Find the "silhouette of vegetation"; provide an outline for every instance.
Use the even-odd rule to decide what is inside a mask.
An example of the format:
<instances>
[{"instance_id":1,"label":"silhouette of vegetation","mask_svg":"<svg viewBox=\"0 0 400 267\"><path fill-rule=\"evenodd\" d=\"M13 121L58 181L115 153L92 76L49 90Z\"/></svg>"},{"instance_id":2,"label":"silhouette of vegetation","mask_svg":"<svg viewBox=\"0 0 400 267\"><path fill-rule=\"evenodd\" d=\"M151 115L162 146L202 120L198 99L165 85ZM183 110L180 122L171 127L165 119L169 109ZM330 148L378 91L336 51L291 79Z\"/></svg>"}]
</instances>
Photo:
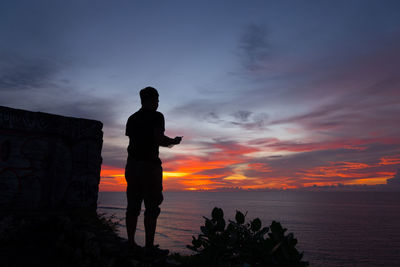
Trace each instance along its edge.
<instances>
[{"instance_id":1,"label":"silhouette of vegetation","mask_svg":"<svg viewBox=\"0 0 400 267\"><path fill-rule=\"evenodd\" d=\"M136 266L140 263L135 260L127 241L117 235L118 219L114 216L109 216L84 211L82 212L43 212L19 213L7 214L0 216L0 248L1 266L123 266Z\"/></svg>"},{"instance_id":2,"label":"silhouette of vegetation","mask_svg":"<svg viewBox=\"0 0 400 267\"><path fill-rule=\"evenodd\" d=\"M196 252L196 254L186 260L185 264L192 266L308 266L308 262L302 261L303 253L299 253L295 247L297 242L292 233L286 234L287 229L283 228L279 222L273 221L269 227L262 227L262 223L260 219L256 218L245 223L246 215L239 211L236 212L235 221L229 220L227 227L222 208L215 207L212 211L211 219L205 217L205 225L201 227L201 232L196 239L193 235L192 245L188 245L188 248Z\"/></svg>"}]
</instances>

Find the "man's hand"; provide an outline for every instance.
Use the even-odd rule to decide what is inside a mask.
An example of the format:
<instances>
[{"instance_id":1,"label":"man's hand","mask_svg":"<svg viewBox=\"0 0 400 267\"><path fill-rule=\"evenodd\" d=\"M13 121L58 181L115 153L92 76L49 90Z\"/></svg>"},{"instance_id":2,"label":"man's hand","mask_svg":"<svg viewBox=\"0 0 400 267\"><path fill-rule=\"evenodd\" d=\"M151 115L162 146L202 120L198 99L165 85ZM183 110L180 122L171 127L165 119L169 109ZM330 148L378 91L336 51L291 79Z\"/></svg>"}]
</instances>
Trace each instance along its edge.
<instances>
[{"instance_id":1,"label":"man's hand","mask_svg":"<svg viewBox=\"0 0 400 267\"><path fill-rule=\"evenodd\" d=\"M181 140L182 140L183 136L178 136L174 138L175 145L176 144L180 144Z\"/></svg>"}]
</instances>

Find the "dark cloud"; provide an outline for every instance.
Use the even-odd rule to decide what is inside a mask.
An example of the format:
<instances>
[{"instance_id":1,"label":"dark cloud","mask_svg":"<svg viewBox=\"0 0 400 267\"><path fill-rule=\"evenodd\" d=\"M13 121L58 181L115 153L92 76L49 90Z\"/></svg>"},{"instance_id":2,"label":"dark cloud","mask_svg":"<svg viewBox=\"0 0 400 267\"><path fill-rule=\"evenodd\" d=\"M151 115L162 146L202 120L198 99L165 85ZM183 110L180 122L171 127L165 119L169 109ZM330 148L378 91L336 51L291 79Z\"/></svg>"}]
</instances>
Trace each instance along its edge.
<instances>
[{"instance_id":1,"label":"dark cloud","mask_svg":"<svg viewBox=\"0 0 400 267\"><path fill-rule=\"evenodd\" d=\"M284 91L281 96L282 104L289 106L310 105L309 109L298 114L277 114L268 122L272 125L293 124L302 127L311 134L317 132L332 136L353 138L353 136L362 137L368 137L379 132L380 136L392 136L400 134L400 127L392 127L400 123L400 119L397 115L400 111L400 79L396 70L400 69L400 37L388 37L380 45L368 48L370 53L334 55L338 58L330 58L323 61L317 61L310 65L304 65L291 72L286 73L287 80L291 80L292 84L288 86L288 90ZM262 89L256 94L263 95ZM250 95L247 91L246 95Z\"/></svg>"},{"instance_id":2,"label":"dark cloud","mask_svg":"<svg viewBox=\"0 0 400 267\"><path fill-rule=\"evenodd\" d=\"M249 130L268 130L267 126L268 126L269 119L269 115L265 113L257 113L253 115L252 114L250 121L248 122L243 123L239 124L242 128Z\"/></svg>"},{"instance_id":3,"label":"dark cloud","mask_svg":"<svg viewBox=\"0 0 400 267\"><path fill-rule=\"evenodd\" d=\"M60 77L61 73L69 66L60 60L41 57L24 57L20 55L8 54L1 53L0 58L0 105L37 111L53 113L61 115L100 120L107 126L116 126L116 121L117 109L119 100L115 99L104 98L87 93L80 88Z\"/></svg>"},{"instance_id":4,"label":"dark cloud","mask_svg":"<svg viewBox=\"0 0 400 267\"><path fill-rule=\"evenodd\" d=\"M321 134L333 138L352 138L356 136L368 139L375 134L393 136L400 133L400 128L392 126L400 123L400 117L395 114L400 113L400 79L396 70L400 68L400 39L392 35L384 36L381 43L373 42L363 44L359 51L342 51L332 50L332 54L321 54L320 51L308 59L295 58L292 65L291 59L285 58L286 62L280 62L279 54L274 56L271 62L284 67L279 69L262 70L252 77L257 80L257 77L269 77L277 75L274 79L263 80L264 86L257 84L258 88L244 87L233 94L231 101L227 102L212 100L202 100L186 104L177 109L181 115L197 117L201 120L224 127L236 126L246 130L268 130L271 125L275 127L285 124L290 124L300 128L309 135ZM243 46L240 50L252 51L257 43L266 45L265 41L254 41L254 45ZM263 107L266 111L278 108L285 112L262 113L254 111ZM267 58L261 56L259 60L265 62L260 64L267 64ZM248 32L265 32L252 29ZM301 112L296 113L291 112L292 108Z\"/></svg>"},{"instance_id":5,"label":"dark cloud","mask_svg":"<svg viewBox=\"0 0 400 267\"><path fill-rule=\"evenodd\" d=\"M217 120L208 120L208 122L219 124L224 127L235 126L239 127L246 130L268 130L267 126L269 118L268 114L264 113L255 113L248 111L238 111L230 115L235 120L233 120L227 116L223 116L223 120L219 115Z\"/></svg>"},{"instance_id":6,"label":"dark cloud","mask_svg":"<svg viewBox=\"0 0 400 267\"><path fill-rule=\"evenodd\" d=\"M208 100L196 100L179 106L173 109L170 113L174 116L185 116L198 119L200 121L218 125L222 127L239 127L248 130L267 130L267 127L269 119L269 115L263 112L259 113L255 113L250 111L240 110L229 114L228 110L235 109L230 102L219 102Z\"/></svg>"},{"instance_id":7,"label":"dark cloud","mask_svg":"<svg viewBox=\"0 0 400 267\"><path fill-rule=\"evenodd\" d=\"M119 126L116 120L117 118L117 109L118 101L87 95L77 95L75 100L74 95L68 95L69 99L68 100L53 104L47 104L42 107L52 112L70 116L77 117L99 120L103 122L105 126L110 127L114 127Z\"/></svg>"},{"instance_id":8,"label":"dark cloud","mask_svg":"<svg viewBox=\"0 0 400 267\"><path fill-rule=\"evenodd\" d=\"M301 46L284 46L278 49L274 48L274 56L269 58L259 57L259 66L271 66L267 69L262 68L252 72L252 76L246 78L259 82L256 87L243 88L236 102L240 103L247 99L253 106L257 106L280 103L288 106L309 105L315 107L316 103L325 104L329 102L335 102L339 103L344 99L347 104L362 102L370 105L369 110L373 108L382 101L393 101L395 96L398 102L399 96L393 90L399 91L399 76L396 70L400 68L400 56L399 50L400 44L399 31L395 32L380 33L374 40L370 39L363 43L351 44L352 49L339 48L344 44L337 42L328 43L325 47L329 47L329 51L315 49L315 51L303 51ZM310 41L310 48L314 45ZM388 98L389 93L393 96ZM345 40L341 42L348 44Z\"/></svg>"},{"instance_id":9,"label":"dark cloud","mask_svg":"<svg viewBox=\"0 0 400 267\"><path fill-rule=\"evenodd\" d=\"M232 113L226 112L234 108L231 103L207 101L208 100L198 100L192 102L186 103L175 108L169 113L175 116L184 116L194 118L200 121L217 125L221 127L238 127L247 130L268 130L269 120L269 116L267 113L261 112L256 113L254 112L243 110L236 111Z\"/></svg>"},{"instance_id":10,"label":"dark cloud","mask_svg":"<svg viewBox=\"0 0 400 267\"><path fill-rule=\"evenodd\" d=\"M382 87L376 88L374 92L370 94L366 90L363 92L350 92L338 97L331 103L317 107L306 113L270 121L270 125L275 125L290 123L303 127L311 133L316 131L341 138L346 136L349 138L364 138L368 137L379 132L381 136L393 136L400 133L400 128L392 126L400 123L400 117L396 115L400 112L400 94L395 91L400 89L396 83L392 83L390 89L386 90ZM371 94L380 94L374 97ZM386 94L386 97L381 96Z\"/></svg>"},{"instance_id":11,"label":"dark cloud","mask_svg":"<svg viewBox=\"0 0 400 267\"><path fill-rule=\"evenodd\" d=\"M0 91L10 91L49 88L48 87L52 85L52 77L59 72L63 64L54 60L47 58L26 58L10 53L0 53Z\"/></svg>"},{"instance_id":12,"label":"dark cloud","mask_svg":"<svg viewBox=\"0 0 400 267\"><path fill-rule=\"evenodd\" d=\"M203 118L204 120L210 123L220 123L224 121L222 120L221 120L219 115L215 112L209 112L207 113L203 116Z\"/></svg>"},{"instance_id":13,"label":"dark cloud","mask_svg":"<svg viewBox=\"0 0 400 267\"><path fill-rule=\"evenodd\" d=\"M266 26L254 24L249 24L245 29L240 39L239 45L241 58L245 67L246 68L251 71L264 67L265 67L265 62L269 54L270 47L268 42Z\"/></svg>"},{"instance_id":14,"label":"dark cloud","mask_svg":"<svg viewBox=\"0 0 400 267\"><path fill-rule=\"evenodd\" d=\"M105 142L104 144L103 142L102 154L103 160L102 164L106 166L112 166L118 168L125 168L126 161L127 157L127 152L126 147L124 147Z\"/></svg>"},{"instance_id":15,"label":"dark cloud","mask_svg":"<svg viewBox=\"0 0 400 267\"><path fill-rule=\"evenodd\" d=\"M219 119L218 110L220 110L221 105L222 104L209 99L197 99L182 104L177 106L170 111L170 114L175 115L173 116L183 115L191 117L198 119L213 119L211 120Z\"/></svg>"},{"instance_id":16,"label":"dark cloud","mask_svg":"<svg viewBox=\"0 0 400 267\"><path fill-rule=\"evenodd\" d=\"M232 114L233 117L239 121L246 122L247 122L249 118L252 113L253 112L249 111L240 110Z\"/></svg>"}]
</instances>

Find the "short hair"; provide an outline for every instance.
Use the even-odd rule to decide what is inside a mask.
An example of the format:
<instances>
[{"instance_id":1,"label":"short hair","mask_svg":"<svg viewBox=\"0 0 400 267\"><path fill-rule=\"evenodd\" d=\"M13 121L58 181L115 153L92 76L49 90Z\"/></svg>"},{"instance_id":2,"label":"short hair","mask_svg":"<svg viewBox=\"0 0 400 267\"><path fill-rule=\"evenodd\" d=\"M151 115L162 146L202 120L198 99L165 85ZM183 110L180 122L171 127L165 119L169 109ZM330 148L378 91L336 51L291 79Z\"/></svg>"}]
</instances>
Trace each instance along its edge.
<instances>
[{"instance_id":1,"label":"short hair","mask_svg":"<svg viewBox=\"0 0 400 267\"><path fill-rule=\"evenodd\" d=\"M149 101L156 100L159 96L158 92L155 88L151 87L144 87L140 92L141 103L143 103Z\"/></svg>"}]
</instances>

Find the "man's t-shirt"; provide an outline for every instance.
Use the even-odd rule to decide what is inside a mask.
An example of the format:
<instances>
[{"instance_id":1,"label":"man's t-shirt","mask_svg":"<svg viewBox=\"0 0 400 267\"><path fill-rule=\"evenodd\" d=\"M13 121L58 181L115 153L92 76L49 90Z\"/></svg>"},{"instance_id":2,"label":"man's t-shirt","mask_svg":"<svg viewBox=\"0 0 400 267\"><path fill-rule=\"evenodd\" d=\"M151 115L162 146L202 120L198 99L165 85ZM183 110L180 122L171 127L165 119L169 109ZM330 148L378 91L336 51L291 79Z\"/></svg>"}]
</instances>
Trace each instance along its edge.
<instances>
[{"instance_id":1,"label":"man's t-shirt","mask_svg":"<svg viewBox=\"0 0 400 267\"><path fill-rule=\"evenodd\" d=\"M141 161L153 162L156 163L161 164L161 161L159 157L159 146L156 140L156 134L163 134L165 130L165 123L163 114L159 112L145 109L141 109L132 115L128 119L126 126L126 136L129 136L128 156L136 160Z\"/></svg>"}]
</instances>

